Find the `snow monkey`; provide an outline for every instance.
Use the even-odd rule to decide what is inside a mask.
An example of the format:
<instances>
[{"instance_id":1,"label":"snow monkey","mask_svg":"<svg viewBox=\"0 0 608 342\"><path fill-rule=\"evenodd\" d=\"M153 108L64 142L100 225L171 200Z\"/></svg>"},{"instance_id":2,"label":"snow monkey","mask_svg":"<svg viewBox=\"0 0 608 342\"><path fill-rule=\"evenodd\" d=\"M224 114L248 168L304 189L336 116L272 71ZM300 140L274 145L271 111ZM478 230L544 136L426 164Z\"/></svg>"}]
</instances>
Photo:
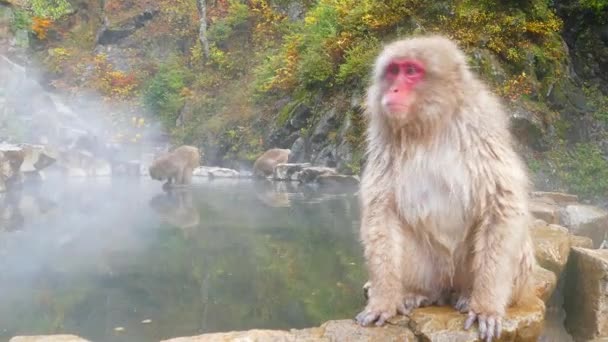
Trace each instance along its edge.
<instances>
[{"instance_id":1,"label":"snow monkey","mask_svg":"<svg viewBox=\"0 0 608 342\"><path fill-rule=\"evenodd\" d=\"M275 166L278 164L287 163L291 150L289 149L283 149L273 148L275 149L270 149L263 153L255 162L253 166L253 170L254 176L259 177L266 177L272 174Z\"/></svg>"},{"instance_id":2,"label":"snow monkey","mask_svg":"<svg viewBox=\"0 0 608 342\"><path fill-rule=\"evenodd\" d=\"M457 310L468 314L463 327L468 330L477 320L481 339L489 341L500 336L506 308L531 298L531 274L536 262L529 233L528 178L524 165L514 150L507 117L501 103L467 67L465 55L452 40L439 36L421 36L393 42L385 46L375 62L372 81L367 94L366 113L370 122L366 133L368 159L363 173L360 192L362 213L360 234L369 275L369 298L366 308L355 317L359 325L382 324L397 313L408 314L417 307L451 302Z\"/></svg>"},{"instance_id":3,"label":"snow monkey","mask_svg":"<svg viewBox=\"0 0 608 342\"><path fill-rule=\"evenodd\" d=\"M167 180L164 186L169 186L173 184L182 185L191 184L192 173L195 168L199 166L200 162L199 148L184 145L179 147L172 151L161 156L153 161L149 169L149 174L152 179L162 181Z\"/></svg>"}]
</instances>

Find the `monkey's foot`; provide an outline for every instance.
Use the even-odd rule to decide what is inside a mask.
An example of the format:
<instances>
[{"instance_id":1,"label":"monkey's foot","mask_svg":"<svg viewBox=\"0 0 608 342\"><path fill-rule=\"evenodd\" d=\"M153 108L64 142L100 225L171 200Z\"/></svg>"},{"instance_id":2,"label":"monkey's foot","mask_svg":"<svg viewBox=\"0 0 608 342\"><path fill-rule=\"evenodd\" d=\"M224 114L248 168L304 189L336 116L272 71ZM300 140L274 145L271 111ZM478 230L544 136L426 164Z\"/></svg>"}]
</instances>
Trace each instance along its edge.
<instances>
[{"instance_id":1,"label":"monkey's foot","mask_svg":"<svg viewBox=\"0 0 608 342\"><path fill-rule=\"evenodd\" d=\"M481 313L475 313L472 309L469 313L464 325L464 330L469 330L475 321L479 322L478 323L479 335L480 339L487 342L491 342L494 338L498 339L500 337L502 329L502 318L497 315L489 315Z\"/></svg>"},{"instance_id":2,"label":"monkey's foot","mask_svg":"<svg viewBox=\"0 0 608 342\"><path fill-rule=\"evenodd\" d=\"M355 320L359 325L363 326L367 326L375 322L375 326L382 326L389 319L396 315L397 313L404 314L406 313L405 304L401 301L386 301L387 304L373 303L369 303L365 309L356 316Z\"/></svg>"},{"instance_id":3,"label":"monkey's foot","mask_svg":"<svg viewBox=\"0 0 608 342\"><path fill-rule=\"evenodd\" d=\"M407 312L404 314L408 314L415 309L420 307L424 307L429 305L432 304L428 297L427 296L411 293L409 293L404 296L404 304L406 311Z\"/></svg>"},{"instance_id":4,"label":"monkey's foot","mask_svg":"<svg viewBox=\"0 0 608 342\"><path fill-rule=\"evenodd\" d=\"M458 311L461 313L466 313L470 311L470 296L466 295L461 295L452 299L452 306Z\"/></svg>"}]
</instances>

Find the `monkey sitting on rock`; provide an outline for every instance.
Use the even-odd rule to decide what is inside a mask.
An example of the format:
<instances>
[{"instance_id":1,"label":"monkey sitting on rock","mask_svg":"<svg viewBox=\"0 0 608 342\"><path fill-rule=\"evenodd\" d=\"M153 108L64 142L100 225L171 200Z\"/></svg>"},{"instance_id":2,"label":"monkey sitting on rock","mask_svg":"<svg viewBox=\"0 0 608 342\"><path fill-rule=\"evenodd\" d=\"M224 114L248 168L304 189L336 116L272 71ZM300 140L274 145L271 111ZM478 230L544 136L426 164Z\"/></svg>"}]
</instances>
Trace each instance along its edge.
<instances>
[{"instance_id":1,"label":"monkey sitting on rock","mask_svg":"<svg viewBox=\"0 0 608 342\"><path fill-rule=\"evenodd\" d=\"M149 168L149 174L152 179L162 181L167 180L163 187L164 188L174 185L186 185L191 184L193 170L200 165L200 154L198 148L191 146L184 145L179 147L174 150L159 157L153 161Z\"/></svg>"},{"instance_id":2,"label":"monkey sitting on rock","mask_svg":"<svg viewBox=\"0 0 608 342\"><path fill-rule=\"evenodd\" d=\"M355 317L360 325L382 325L397 313L408 314L417 307L451 302L458 311L469 313L463 327L468 329L478 321L480 338L487 341L500 337L503 318L507 307L535 299L531 283L531 274L536 262L529 232L530 220L528 208L528 178L523 163L515 152L506 114L500 102L468 68L465 55L452 40L439 36L422 36L392 42L386 46L375 62L372 81L367 93L367 162L362 175L360 195L362 212L360 234L369 275L367 307Z\"/></svg>"}]
</instances>

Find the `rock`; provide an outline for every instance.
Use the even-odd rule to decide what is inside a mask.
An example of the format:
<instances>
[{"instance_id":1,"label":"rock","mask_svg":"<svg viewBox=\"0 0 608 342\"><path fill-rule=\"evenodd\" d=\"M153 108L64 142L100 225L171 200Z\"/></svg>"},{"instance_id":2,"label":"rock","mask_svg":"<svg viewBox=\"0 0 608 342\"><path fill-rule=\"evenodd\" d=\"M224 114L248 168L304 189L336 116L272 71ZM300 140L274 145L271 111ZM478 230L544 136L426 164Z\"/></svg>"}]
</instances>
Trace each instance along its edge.
<instances>
[{"instance_id":1,"label":"rock","mask_svg":"<svg viewBox=\"0 0 608 342\"><path fill-rule=\"evenodd\" d=\"M146 10L134 16L114 25L106 23L105 21L104 26L98 35L97 42L100 45L105 45L116 44L121 40L133 34L137 30L144 26L147 22L153 19L160 11L156 9L152 10Z\"/></svg>"},{"instance_id":2,"label":"rock","mask_svg":"<svg viewBox=\"0 0 608 342\"><path fill-rule=\"evenodd\" d=\"M20 169L24 159L24 153L22 148L16 145L8 144L0 144L0 191L5 191L20 184L22 180L22 174Z\"/></svg>"},{"instance_id":3,"label":"rock","mask_svg":"<svg viewBox=\"0 0 608 342\"><path fill-rule=\"evenodd\" d=\"M559 216L560 208L555 204L551 204L543 201L532 199L529 205L529 209L533 217L544 220L545 222L555 224L559 223Z\"/></svg>"},{"instance_id":4,"label":"rock","mask_svg":"<svg viewBox=\"0 0 608 342\"><path fill-rule=\"evenodd\" d=\"M282 164L277 164L274 169L272 178L275 180L297 180L297 175L305 168L311 167L309 163L286 163Z\"/></svg>"},{"instance_id":5,"label":"rock","mask_svg":"<svg viewBox=\"0 0 608 342\"><path fill-rule=\"evenodd\" d=\"M533 279L535 291L536 296L542 300L543 300L546 304L555 290L557 285L557 275L553 272L541 267L537 267L534 271L533 275Z\"/></svg>"},{"instance_id":6,"label":"rock","mask_svg":"<svg viewBox=\"0 0 608 342\"><path fill-rule=\"evenodd\" d=\"M256 329L247 331L243 331L220 333L212 333L196 336L175 338L163 341L161 342L202 342L245 341L287 341L291 342L302 341L322 341L326 342L333 341L396 341L416 341L415 336L406 326L389 324L381 328L361 327L354 323L353 320L336 320L326 322L322 326L313 328L286 331L278 330L264 330Z\"/></svg>"},{"instance_id":7,"label":"rock","mask_svg":"<svg viewBox=\"0 0 608 342\"><path fill-rule=\"evenodd\" d=\"M289 122L292 127L299 130L307 125L312 113L311 109L307 106L301 103L293 109L291 113Z\"/></svg>"},{"instance_id":8,"label":"rock","mask_svg":"<svg viewBox=\"0 0 608 342\"><path fill-rule=\"evenodd\" d=\"M10 339L9 342L89 342L89 341L74 335L39 335L37 336L17 336Z\"/></svg>"},{"instance_id":9,"label":"rock","mask_svg":"<svg viewBox=\"0 0 608 342\"><path fill-rule=\"evenodd\" d=\"M203 334L198 336L173 338L168 340L164 340L161 342L217 342L240 341L280 341L278 342L287 341L295 341L294 337L290 332L275 330L263 330L255 329L255 330L232 332Z\"/></svg>"},{"instance_id":10,"label":"rock","mask_svg":"<svg viewBox=\"0 0 608 342\"><path fill-rule=\"evenodd\" d=\"M235 170L226 168L216 167L203 166L196 168L193 172L193 176L198 177L206 177L211 178L215 177L220 178L239 178L240 176L239 172Z\"/></svg>"},{"instance_id":11,"label":"rock","mask_svg":"<svg viewBox=\"0 0 608 342\"><path fill-rule=\"evenodd\" d=\"M568 228L571 233L574 234L588 237L592 239L595 247L599 247L608 232L608 212L600 208L588 205L578 204L569 204L560 210L560 220L562 225Z\"/></svg>"},{"instance_id":12,"label":"rock","mask_svg":"<svg viewBox=\"0 0 608 342\"><path fill-rule=\"evenodd\" d=\"M544 137L544 129L542 119L532 111L527 109L517 104L513 109L509 118L511 126L511 130L513 134L521 144L531 147L538 151L546 150L547 144Z\"/></svg>"},{"instance_id":13,"label":"rock","mask_svg":"<svg viewBox=\"0 0 608 342\"><path fill-rule=\"evenodd\" d=\"M571 247L577 247L593 249L593 240L587 237L574 235L570 235L570 241Z\"/></svg>"},{"instance_id":14,"label":"rock","mask_svg":"<svg viewBox=\"0 0 608 342\"><path fill-rule=\"evenodd\" d=\"M333 168L325 167L307 167L298 173L298 180L302 183L311 183L316 181L320 176L337 175L337 171Z\"/></svg>"},{"instance_id":15,"label":"rock","mask_svg":"<svg viewBox=\"0 0 608 342\"><path fill-rule=\"evenodd\" d=\"M571 259L568 265L568 271L566 283L565 301L564 306L567 312L566 325L569 332L578 340L587 340L595 338L608 338L608 250L594 250L574 247Z\"/></svg>"},{"instance_id":16,"label":"rock","mask_svg":"<svg viewBox=\"0 0 608 342\"><path fill-rule=\"evenodd\" d=\"M305 157L305 139L301 137L297 138L291 147L290 161L295 163L296 162L301 162Z\"/></svg>"},{"instance_id":17,"label":"rock","mask_svg":"<svg viewBox=\"0 0 608 342\"><path fill-rule=\"evenodd\" d=\"M535 256L540 266L554 272L558 276L560 275L568 260L568 256L570 252L570 237L566 228L555 225L548 225L540 226L536 225L530 230L535 248Z\"/></svg>"},{"instance_id":18,"label":"rock","mask_svg":"<svg viewBox=\"0 0 608 342\"><path fill-rule=\"evenodd\" d=\"M468 331L463 330L463 326L466 319L466 315L460 313L449 307L440 307L432 306L414 310L410 320L409 325L413 332L423 341L451 342L452 341L479 341L478 334L477 325ZM533 303L523 306L509 308L503 321L503 329L500 341L537 341L542 331L545 309L545 305L540 299L536 299Z\"/></svg>"},{"instance_id":19,"label":"rock","mask_svg":"<svg viewBox=\"0 0 608 342\"><path fill-rule=\"evenodd\" d=\"M320 120L316 125L310 139L312 143L318 144L319 143L325 142L329 132L336 128L337 124L336 115L336 109L332 108L327 112L322 115Z\"/></svg>"},{"instance_id":20,"label":"rock","mask_svg":"<svg viewBox=\"0 0 608 342\"><path fill-rule=\"evenodd\" d=\"M316 180L321 186L326 187L358 187L360 182L359 177L355 176L344 175L330 174L321 174Z\"/></svg>"},{"instance_id":21,"label":"rock","mask_svg":"<svg viewBox=\"0 0 608 342\"><path fill-rule=\"evenodd\" d=\"M432 307L415 309L410 319L404 316L393 317L384 327L359 327L352 319L336 320L326 322L319 327L304 329L293 329L289 331L279 330L255 330L204 334L199 336L172 338L161 342L182 342L265 341L371 341L479 341L477 327L465 332L463 327L466 316L449 307ZM525 307L515 307L507 310L507 315L503 323L503 337L498 341L536 341L541 332L545 308L543 302L538 299Z\"/></svg>"},{"instance_id":22,"label":"rock","mask_svg":"<svg viewBox=\"0 0 608 342\"><path fill-rule=\"evenodd\" d=\"M57 153L44 146L40 145L21 144L19 145L23 152L23 161L20 168L20 172L27 172L38 171L43 169L53 164L57 159Z\"/></svg>"},{"instance_id":23,"label":"rock","mask_svg":"<svg viewBox=\"0 0 608 342\"><path fill-rule=\"evenodd\" d=\"M381 328L363 328L359 326L351 320L340 320L327 322L320 327L324 330L322 337L328 341L373 341L415 341L416 339L412 331L406 328L408 319L404 317L396 318L397 324L394 319L391 324Z\"/></svg>"},{"instance_id":24,"label":"rock","mask_svg":"<svg viewBox=\"0 0 608 342\"><path fill-rule=\"evenodd\" d=\"M560 205L575 203L579 200L577 195L557 192L550 192L536 191L531 194L531 198L550 198L556 203Z\"/></svg>"}]
</instances>

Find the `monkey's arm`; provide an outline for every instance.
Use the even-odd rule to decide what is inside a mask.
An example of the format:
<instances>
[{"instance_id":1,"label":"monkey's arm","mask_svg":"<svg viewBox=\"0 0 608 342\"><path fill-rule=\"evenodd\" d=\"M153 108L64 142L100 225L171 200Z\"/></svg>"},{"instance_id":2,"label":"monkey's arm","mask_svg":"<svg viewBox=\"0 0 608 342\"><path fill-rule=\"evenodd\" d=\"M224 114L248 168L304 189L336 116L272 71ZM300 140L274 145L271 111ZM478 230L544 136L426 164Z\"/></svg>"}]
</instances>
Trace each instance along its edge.
<instances>
[{"instance_id":1,"label":"monkey's arm","mask_svg":"<svg viewBox=\"0 0 608 342\"><path fill-rule=\"evenodd\" d=\"M374 322L378 325L382 325L387 320L398 313L406 313L403 297L402 260L402 240L403 236L397 215L388 202L386 194L383 199L377 198L365 206L362 213L361 236L364 247L364 252L370 275L371 287L369 291L369 300L365 310L357 315L356 320L363 325L368 325Z\"/></svg>"},{"instance_id":2,"label":"monkey's arm","mask_svg":"<svg viewBox=\"0 0 608 342\"><path fill-rule=\"evenodd\" d=\"M465 324L466 330L477 320L479 324L480 337L488 342L501 335L502 323L502 318L512 295L516 268L517 252L522 246L523 241L521 232L527 228L527 217L510 192L497 189L496 193L486 196L489 198L478 225L474 230L473 246L472 273L474 277L472 287L469 316Z\"/></svg>"}]
</instances>

